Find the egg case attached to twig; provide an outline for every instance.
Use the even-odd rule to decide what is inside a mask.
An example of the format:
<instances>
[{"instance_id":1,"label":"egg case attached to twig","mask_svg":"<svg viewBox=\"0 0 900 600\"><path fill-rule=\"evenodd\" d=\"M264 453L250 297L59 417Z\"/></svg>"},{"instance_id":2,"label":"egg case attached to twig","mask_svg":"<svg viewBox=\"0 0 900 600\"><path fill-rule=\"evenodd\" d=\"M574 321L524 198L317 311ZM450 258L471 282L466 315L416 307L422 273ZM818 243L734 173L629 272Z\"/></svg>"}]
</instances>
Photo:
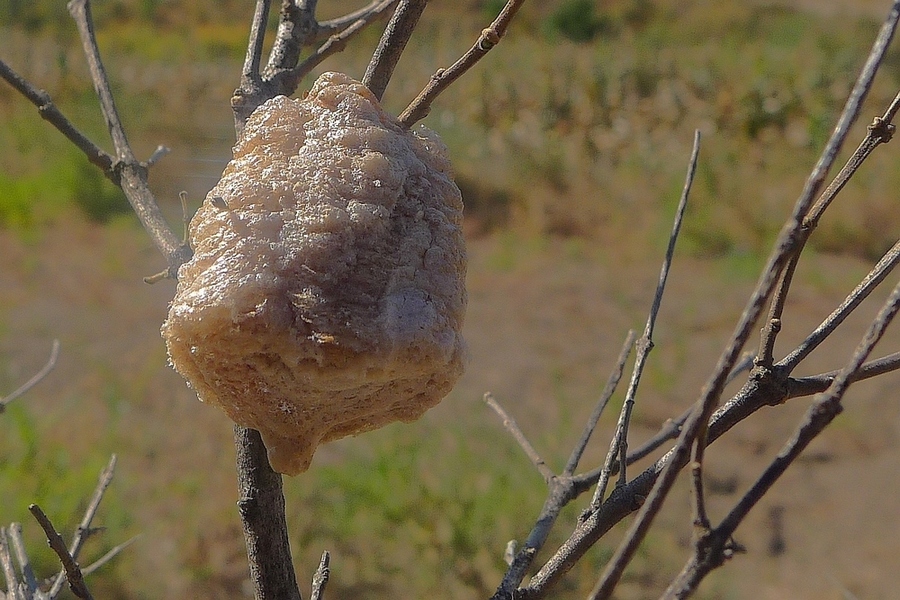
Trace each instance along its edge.
<instances>
[{"instance_id":1,"label":"egg case attached to twig","mask_svg":"<svg viewBox=\"0 0 900 600\"><path fill-rule=\"evenodd\" d=\"M180 268L176 293L162 329L171 362L205 402L221 407L235 423L260 431L274 470L291 475L306 471L318 444L377 428L391 422L415 420L447 394L463 371L464 344L461 335L466 299L465 286L466 254L461 230L462 202L443 143L425 127L406 131L365 86L342 74L324 73L302 101L278 96L261 105L250 117L221 178L189 224L194 257Z\"/></svg>"}]
</instances>

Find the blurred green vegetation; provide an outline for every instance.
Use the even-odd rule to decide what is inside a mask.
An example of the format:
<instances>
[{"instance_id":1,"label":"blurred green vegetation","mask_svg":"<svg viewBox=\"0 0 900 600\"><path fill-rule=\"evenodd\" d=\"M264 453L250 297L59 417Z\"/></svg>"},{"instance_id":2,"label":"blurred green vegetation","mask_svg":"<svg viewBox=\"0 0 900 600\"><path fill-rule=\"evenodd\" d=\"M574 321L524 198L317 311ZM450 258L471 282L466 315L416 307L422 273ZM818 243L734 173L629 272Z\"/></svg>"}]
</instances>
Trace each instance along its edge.
<instances>
[{"instance_id":1,"label":"blurred green vegetation","mask_svg":"<svg viewBox=\"0 0 900 600\"><path fill-rule=\"evenodd\" d=\"M704 4L626 0L603 3L563 0L527 5L502 46L440 99L426 123L445 137L466 195L472 229L477 235L513 226L541 235L575 236L619 241L623 231L659 228L668 217L658 207L672 203L685 165L693 128L703 132L702 184L696 188L685 231L689 250L701 257L764 251L778 227L776 216L786 215L831 128L879 25L869 17L828 16L795 8L724 3L713 9ZM168 144L190 150L212 131L221 139L216 152L227 158L230 123L226 106L244 50L248 7L238 2L219 3L214 7L163 1L97 2L98 35L132 140L164 135ZM0 155L0 225L26 228L71 204L100 222L127 206L106 183L77 165L84 161L33 115L33 109L6 87L0 87L0 108L9 126L0 129L0 143L18 150ZM0 45L4 57L52 94L56 101L101 141L104 135L70 23L57 2L6 3L4 24L12 24ZM879 153L820 227L812 242L821 250L875 256L891 244L894 215L886 191L896 187L900 173ZM437 1L428 10L384 102L398 112L435 69L451 62L502 3L486 0L462 15L454 3ZM323 66L359 76L378 34L374 29ZM900 80L900 54L893 50L871 96L866 115L880 113ZM323 6L337 15L354 3L338 3ZM210 106L222 107L220 121L209 122ZM159 196L174 201L179 190L164 188ZM163 185L176 186L180 174L163 176Z\"/></svg>"}]
</instances>

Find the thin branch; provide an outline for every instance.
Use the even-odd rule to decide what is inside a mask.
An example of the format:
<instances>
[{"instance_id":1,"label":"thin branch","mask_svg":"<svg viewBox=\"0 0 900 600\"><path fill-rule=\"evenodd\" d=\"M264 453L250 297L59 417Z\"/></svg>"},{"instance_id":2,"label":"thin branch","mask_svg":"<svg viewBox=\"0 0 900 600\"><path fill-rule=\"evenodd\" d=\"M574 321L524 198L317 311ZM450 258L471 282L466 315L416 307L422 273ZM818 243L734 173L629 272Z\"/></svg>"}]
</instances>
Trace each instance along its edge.
<instances>
[{"instance_id":1,"label":"thin branch","mask_svg":"<svg viewBox=\"0 0 900 600\"><path fill-rule=\"evenodd\" d=\"M266 25L270 8L271 0L257 0L251 24L251 28L246 55L242 70L240 85L241 89L258 89L262 83L260 68L262 56Z\"/></svg>"},{"instance_id":2,"label":"thin branch","mask_svg":"<svg viewBox=\"0 0 900 600\"><path fill-rule=\"evenodd\" d=\"M177 269L192 256L191 249L180 241L169 227L147 183L147 169L136 160L125 135L110 89L108 78L102 63L94 33L89 0L70 0L68 8L77 25L94 87L98 95L105 120L116 151L117 160L112 166L115 172L114 182L121 187L136 214L155 245L166 259L168 265L167 274L169 278L177 278Z\"/></svg>"},{"instance_id":3,"label":"thin branch","mask_svg":"<svg viewBox=\"0 0 900 600\"><path fill-rule=\"evenodd\" d=\"M100 473L97 484L73 539L71 546L68 551L73 560L77 559L86 540L92 532L91 525L104 495L113 478L117 460L117 456L113 453L107 465ZM62 585L68 574L65 569L57 575L48 593L49 597L53 598L60 592Z\"/></svg>"},{"instance_id":4,"label":"thin branch","mask_svg":"<svg viewBox=\"0 0 900 600\"><path fill-rule=\"evenodd\" d=\"M638 340L636 358L625 400L615 432L589 509L596 512L605 497L607 485L617 457L619 457L619 486L626 482L627 442L627 434L637 391L648 356L653 347L652 337L660 308L680 229L694 177L699 156L700 138L700 131L695 131L692 151L688 166L684 185L674 219L672 230L661 269L654 297L642 337Z\"/></svg>"},{"instance_id":5,"label":"thin branch","mask_svg":"<svg viewBox=\"0 0 900 600\"><path fill-rule=\"evenodd\" d=\"M25 548L25 545L22 534L22 527L20 523L12 523L9 527L9 534L12 540L13 549L19 566L25 588L29 596L33 596L38 591L38 583Z\"/></svg>"},{"instance_id":6,"label":"thin branch","mask_svg":"<svg viewBox=\"0 0 900 600\"><path fill-rule=\"evenodd\" d=\"M492 394L486 393L483 398L486 404L494 410L501 419L504 427L513 437L540 473L546 482L548 483L556 476L533 447L519 427L515 420L506 412L494 398Z\"/></svg>"},{"instance_id":7,"label":"thin branch","mask_svg":"<svg viewBox=\"0 0 900 600\"><path fill-rule=\"evenodd\" d=\"M69 586L76 596L85 600L92 600L92 596L84 583L83 575L77 562L67 549L61 536L56 530L49 519L37 504L30 504L29 509L44 531L51 547L57 555L62 563Z\"/></svg>"},{"instance_id":8,"label":"thin branch","mask_svg":"<svg viewBox=\"0 0 900 600\"><path fill-rule=\"evenodd\" d=\"M616 389L623 373L625 365L630 354L636 335L632 329L628 331L615 366L608 379L600 398L587 422L580 438L572 452L563 471L563 475L573 475L579 463L589 441L604 410Z\"/></svg>"},{"instance_id":9,"label":"thin branch","mask_svg":"<svg viewBox=\"0 0 900 600\"><path fill-rule=\"evenodd\" d=\"M6 406L29 391L49 374L55 366L58 358L60 345L58 340L54 340L51 350L50 356L46 364L37 373L21 386L4 398L0 398L0 415L4 412Z\"/></svg>"},{"instance_id":10,"label":"thin branch","mask_svg":"<svg viewBox=\"0 0 900 600\"><path fill-rule=\"evenodd\" d=\"M324 600L324 594L330 575L330 555L328 551L324 551L321 558L319 565L314 574L312 581L310 600Z\"/></svg>"},{"instance_id":11,"label":"thin branch","mask_svg":"<svg viewBox=\"0 0 900 600\"><path fill-rule=\"evenodd\" d=\"M427 0L400 0L376 48L367 67L362 83L371 90L377 99L381 100L395 68L427 4Z\"/></svg>"},{"instance_id":12,"label":"thin branch","mask_svg":"<svg viewBox=\"0 0 900 600\"><path fill-rule=\"evenodd\" d=\"M141 534L135 536L122 543L117 545L88 566L83 568L82 572L84 576L88 576L109 562L120 553L127 548L141 537Z\"/></svg>"},{"instance_id":13,"label":"thin branch","mask_svg":"<svg viewBox=\"0 0 900 600\"><path fill-rule=\"evenodd\" d=\"M765 368L771 368L774 361L774 348L776 339L781 327L781 321L787 297L803 247L816 227L824 212L831 204L838 194L871 154L879 145L887 143L892 139L895 129L892 121L900 106L900 93L898 93L882 117L874 117L873 123L868 126L866 136L830 184L822 193L804 218L802 231L798 246L782 276L771 306L767 325L763 328L757 364Z\"/></svg>"},{"instance_id":14,"label":"thin branch","mask_svg":"<svg viewBox=\"0 0 900 600\"><path fill-rule=\"evenodd\" d=\"M900 241L899 239L836 309L793 351L778 364L779 367L791 371L825 340L886 278L900 262Z\"/></svg>"},{"instance_id":15,"label":"thin branch","mask_svg":"<svg viewBox=\"0 0 900 600\"><path fill-rule=\"evenodd\" d=\"M7 592L6 597L7 600L24 600L21 592L10 552L6 527L0 527L0 572L2 572L6 583Z\"/></svg>"},{"instance_id":16,"label":"thin branch","mask_svg":"<svg viewBox=\"0 0 900 600\"><path fill-rule=\"evenodd\" d=\"M106 177L115 183L116 178L113 172L114 158L95 144L70 121L58 109L47 92L36 88L18 74L4 62L0 59L0 76L36 106L41 117L50 123L79 149L84 153L90 162L100 168Z\"/></svg>"},{"instance_id":17,"label":"thin branch","mask_svg":"<svg viewBox=\"0 0 900 600\"><path fill-rule=\"evenodd\" d=\"M122 161L135 161L134 156L124 131L109 84L108 78L101 60L95 36L89 0L70 0L67 6L72 17L75 21L82 41L83 48L88 64L95 90L99 99L103 116L106 122L118 159Z\"/></svg>"},{"instance_id":18,"label":"thin branch","mask_svg":"<svg viewBox=\"0 0 900 600\"><path fill-rule=\"evenodd\" d=\"M522 547L516 552L513 541L507 547L507 553L513 556L507 561L509 567L491 600L504 600L512 597L533 563L535 557L545 544L560 513L565 506L590 487L583 479L572 475L578 463L602 410L612 394L621 376L634 339L634 332L629 332L617 362L600 400L574 449L562 474L556 477L543 462L525 438L514 422L493 399L486 395L486 400L503 419L505 424L541 472L548 486L548 494L532 529L529 533Z\"/></svg>"},{"instance_id":19,"label":"thin branch","mask_svg":"<svg viewBox=\"0 0 900 600\"><path fill-rule=\"evenodd\" d=\"M282 0L279 23L274 42L263 77L269 78L279 71L293 68L297 65L303 48L317 44L338 33L357 20L365 19L374 11L378 11L382 0L373 0L368 5L337 18L321 22L315 16L318 0ZM391 0L395 3L399 0Z\"/></svg>"},{"instance_id":20,"label":"thin branch","mask_svg":"<svg viewBox=\"0 0 900 600\"><path fill-rule=\"evenodd\" d=\"M323 61L330 56L343 50L349 41L395 4L398 0L383 0L370 10L338 33L330 36L328 40L295 67L291 69L275 72L267 82L271 88L271 97L278 94L291 95L295 92L301 80Z\"/></svg>"},{"instance_id":21,"label":"thin branch","mask_svg":"<svg viewBox=\"0 0 900 600\"><path fill-rule=\"evenodd\" d=\"M825 391L832 383L840 371L833 371L817 375L797 378L789 378L786 385L785 394L785 400L809 395ZM900 352L896 352L875 360L867 362L855 373L852 381L861 381L900 369Z\"/></svg>"},{"instance_id":22,"label":"thin branch","mask_svg":"<svg viewBox=\"0 0 900 600\"><path fill-rule=\"evenodd\" d=\"M723 520L697 548L692 556L663 598L687 598L707 574L722 564L727 557L723 552L736 529L750 511L769 490L814 438L826 428L842 410L842 398L871 352L900 308L900 284L898 284L873 321L851 358L834 379L828 389L816 397L795 433L747 492L741 498Z\"/></svg>"},{"instance_id":23,"label":"thin branch","mask_svg":"<svg viewBox=\"0 0 900 600\"><path fill-rule=\"evenodd\" d=\"M243 526L250 570L250 577L257 599L302 600L293 568L284 509L284 500L281 475L273 471L269 464L266 449L257 431L235 425L234 434L237 451L237 466L239 489L238 507Z\"/></svg>"},{"instance_id":24,"label":"thin branch","mask_svg":"<svg viewBox=\"0 0 900 600\"><path fill-rule=\"evenodd\" d=\"M757 408L752 402L778 395L777 388L762 388L753 380L709 422L727 379L767 300L771 296L779 274L786 264L796 244L802 220L856 117L863 99L870 88L875 73L893 36L900 13L900 0L897 0L885 22L846 104L834 132L816 166L809 177L790 217L782 229L771 254L730 340L682 429L675 447L626 486L616 490L600 508L584 517L569 538L532 579L528 587L518 591L523 598L539 598L616 522L634 510L636 503L640 504L639 514L609 563L592 596L596 598L608 598L661 506L680 470L687 462L690 449L702 425L709 423L708 441L712 440Z\"/></svg>"},{"instance_id":25,"label":"thin branch","mask_svg":"<svg viewBox=\"0 0 900 600\"><path fill-rule=\"evenodd\" d=\"M434 100L457 79L473 66L497 44L505 34L512 19L525 0L509 0L496 18L489 27L484 29L476 42L469 51L448 68L436 71L426 86L404 111L399 116L400 123L409 128L422 119L426 117Z\"/></svg>"},{"instance_id":26,"label":"thin branch","mask_svg":"<svg viewBox=\"0 0 900 600\"><path fill-rule=\"evenodd\" d=\"M690 415L693 407L690 407L679 416L673 419L667 419L656 434L628 454L627 464L630 465L647 456L660 447L667 441L676 439L680 433L684 424ZM735 380L739 375L752 367L754 361L755 353L747 350L733 368L726 380L726 385Z\"/></svg>"}]
</instances>

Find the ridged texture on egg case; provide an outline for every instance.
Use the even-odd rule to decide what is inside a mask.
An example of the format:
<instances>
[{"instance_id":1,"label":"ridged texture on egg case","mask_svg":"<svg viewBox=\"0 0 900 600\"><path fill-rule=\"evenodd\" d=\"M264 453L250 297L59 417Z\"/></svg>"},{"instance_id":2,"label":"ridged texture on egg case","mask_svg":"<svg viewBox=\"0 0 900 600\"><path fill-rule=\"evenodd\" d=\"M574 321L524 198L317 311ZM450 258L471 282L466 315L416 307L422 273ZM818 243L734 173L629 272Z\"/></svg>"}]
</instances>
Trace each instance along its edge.
<instances>
[{"instance_id":1,"label":"ridged texture on egg case","mask_svg":"<svg viewBox=\"0 0 900 600\"><path fill-rule=\"evenodd\" d=\"M460 335L466 303L465 280L466 258L461 230L462 202L443 143L425 127L409 132L384 111L368 89L345 75L324 73L302 101L279 96L260 106L249 118L232 160L189 225L194 258L180 268L176 293L162 330L173 367L184 376L203 401L220 407L237 423L260 431L274 470L293 475L305 471L318 444L397 422L414 420L448 394L463 370L464 345Z\"/></svg>"}]
</instances>

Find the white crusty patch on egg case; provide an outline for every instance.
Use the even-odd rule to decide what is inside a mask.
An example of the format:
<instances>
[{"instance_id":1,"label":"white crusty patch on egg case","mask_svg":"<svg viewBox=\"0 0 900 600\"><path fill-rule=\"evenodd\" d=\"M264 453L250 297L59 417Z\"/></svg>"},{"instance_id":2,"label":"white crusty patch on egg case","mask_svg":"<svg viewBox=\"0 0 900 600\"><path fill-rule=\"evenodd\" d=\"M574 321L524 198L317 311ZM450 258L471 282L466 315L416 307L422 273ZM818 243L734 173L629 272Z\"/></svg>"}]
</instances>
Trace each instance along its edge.
<instances>
[{"instance_id":1,"label":"white crusty patch on egg case","mask_svg":"<svg viewBox=\"0 0 900 600\"><path fill-rule=\"evenodd\" d=\"M252 114L221 178L189 224L194 258L180 268L176 293L162 329L172 364L205 402L221 407L237 424L259 430L274 470L291 475L306 471L318 444L384 426L392 421L413 421L446 396L463 371L464 346L461 331L466 303L465 280L466 258L461 226L463 205L443 143L428 129L404 130L363 85L339 73L324 73L302 101L280 96L267 101Z\"/></svg>"}]
</instances>

